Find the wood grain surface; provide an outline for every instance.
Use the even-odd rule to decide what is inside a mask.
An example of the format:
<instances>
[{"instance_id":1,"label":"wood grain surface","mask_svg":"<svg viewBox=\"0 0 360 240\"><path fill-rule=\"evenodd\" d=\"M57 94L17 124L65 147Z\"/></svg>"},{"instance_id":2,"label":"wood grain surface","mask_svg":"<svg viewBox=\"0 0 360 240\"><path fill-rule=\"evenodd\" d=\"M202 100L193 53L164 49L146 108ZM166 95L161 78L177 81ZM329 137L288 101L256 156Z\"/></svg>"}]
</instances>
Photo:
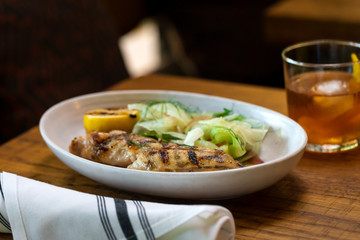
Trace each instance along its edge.
<instances>
[{"instance_id":1,"label":"wood grain surface","mask_svg":"<svg viewBox=\"0 0 360 240\"><path fill-rule=\"evenodd\" d=\"M291 43L319 39L326 39L331 38L360 42L360 32L354 29L359 29L360 25L360 1L356 0L279 0L265 11L264 31L264 35L268 42L283 44L293 44Z\"/></svg>"},{"instance_id":2,"label":"wood grain surface","mask_svg":"<svg viewBox=\"0 0 360 240\"><path fill-rule=\"evenodd\" d=\"M166 203L200 203L217 204L228 208L234 216L237 230L235 239L360 239L360 150L355 150L339 154L320 154L306 153L295 169L282 180L268 188L261 191L234 199L205 201L172 199L148 196L126 192L111 188L84 177L68 167L55 157L41 138L38 126L30 130L6 143L0 147L0 170L9 172L55 185L84 192L122 198L144 200ZM277 111L286 114L285 90L280 89L246 85L224 82L159 75L152 75L134 79L126 80L115 85L110 90L133 89L163 89L196 92L226 97L245 101L266 107ZM0 239L12 239L11 234L0 234Z\"/></svg>"}]
</instances>

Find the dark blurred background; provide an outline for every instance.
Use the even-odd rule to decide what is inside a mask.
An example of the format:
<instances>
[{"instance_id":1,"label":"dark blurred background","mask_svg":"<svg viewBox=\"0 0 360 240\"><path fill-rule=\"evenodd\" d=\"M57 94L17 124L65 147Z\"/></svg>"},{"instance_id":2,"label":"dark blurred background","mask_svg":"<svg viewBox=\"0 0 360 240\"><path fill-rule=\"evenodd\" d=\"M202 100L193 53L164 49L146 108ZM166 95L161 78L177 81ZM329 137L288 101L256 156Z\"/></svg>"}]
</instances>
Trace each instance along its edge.
<instances>
[{"instance_id":1,"label":"dark blurred background","mask_svg":"<svg viewBox=\"0 0 360 240\"><path fill-rule=\"evenodd\" d=\"M136 30L147 19L157 26L159 37L161 63L148 73L162 73L252 84L283 88L282 66L280 53L285 46L300 41L324 38L332 38L355 41L360 41L360 14L360 0L256 0L252 1L224 0L219 1L209 0L161 0L157 1L133 0L55 0L41 1L1 0L0 5L0 104L1 108L0 131L0 143L4 142L37 124L44 111L59 101L82 94L100 91L123 79L134 76L126 64L124 50L119 46L119 40Z\"/></svg>"}]
</instances>

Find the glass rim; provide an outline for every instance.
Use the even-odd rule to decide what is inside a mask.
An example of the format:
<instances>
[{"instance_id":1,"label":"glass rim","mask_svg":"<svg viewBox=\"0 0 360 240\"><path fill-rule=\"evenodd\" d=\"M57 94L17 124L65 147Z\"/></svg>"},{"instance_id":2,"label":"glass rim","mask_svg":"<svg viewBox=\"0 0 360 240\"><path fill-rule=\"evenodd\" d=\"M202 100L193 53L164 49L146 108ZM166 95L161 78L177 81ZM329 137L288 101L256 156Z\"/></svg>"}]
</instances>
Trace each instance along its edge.
<instances>
[{"instance_id":1,"label":"glass rim","mask_svg":"<svg viewBox=\"0 0 360 240\"><path fill-rule=\"evenodd\" d=\"M312 63L310 62L298 61L286 56L286 52L287 53L294 49L302 47L313 46L321 44L325 44L329 43L334 44L346 46L351 46L359 48L359 52L360 50L360 43L351 41L340 40L326 39L321 39L319 40L315 40L296 43L285 48L281 53L282 59L286 62L295 65L307 67L345 67L352 66L352 65L360 63L360 60L357 62L348 61L350 62L333 63Z\"/></svg>"}]
</instances>

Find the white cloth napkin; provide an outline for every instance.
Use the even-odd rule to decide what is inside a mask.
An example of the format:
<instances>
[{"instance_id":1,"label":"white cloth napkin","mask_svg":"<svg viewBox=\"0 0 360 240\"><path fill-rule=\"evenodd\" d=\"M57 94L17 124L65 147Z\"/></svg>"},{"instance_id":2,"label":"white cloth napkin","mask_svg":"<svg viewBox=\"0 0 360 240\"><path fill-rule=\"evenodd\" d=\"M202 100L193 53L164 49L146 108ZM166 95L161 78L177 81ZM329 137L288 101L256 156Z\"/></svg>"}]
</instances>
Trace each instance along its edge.
<instances>
[{"instance_id":1,"label":"white cloth napkin","mask_svg":"<svg viewBox=\"0 0 360 240\"><path fill-rule=\"evenodd\" d=\"M172 239L176 240L183 239L234 239L235 233L235 224L231 213L224 207L213 205L186 205L164 204L141 201L118 199L88 194L58 187L9 173L3 172L0 177L0 188L1 192L0 201L0 232L12 232L14 240L34 239L39 240L74 239L78 240L85 239L133 239Z\"/></svg>"}]
</instances>

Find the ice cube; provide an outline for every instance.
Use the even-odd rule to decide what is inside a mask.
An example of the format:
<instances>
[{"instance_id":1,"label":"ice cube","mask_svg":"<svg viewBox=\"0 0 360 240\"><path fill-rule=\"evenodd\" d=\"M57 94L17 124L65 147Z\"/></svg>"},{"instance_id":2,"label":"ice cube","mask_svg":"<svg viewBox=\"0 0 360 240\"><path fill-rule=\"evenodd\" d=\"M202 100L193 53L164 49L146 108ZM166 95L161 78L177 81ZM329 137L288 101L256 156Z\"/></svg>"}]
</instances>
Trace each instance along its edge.
<instances>
[{"instance_id":1,"label":"ice cube","mask_svg":"<svg viewBox=\"0 0 360 240\"><path fill-rule=\"evenodd\" d=\"M312 87L312 92L322 95L335 95L342 94L347 92L347 85L345 81L339 80L334 79L334 80L327 81L323 82L320 82L316 84Z\"/></svg>"}]
</instances>

